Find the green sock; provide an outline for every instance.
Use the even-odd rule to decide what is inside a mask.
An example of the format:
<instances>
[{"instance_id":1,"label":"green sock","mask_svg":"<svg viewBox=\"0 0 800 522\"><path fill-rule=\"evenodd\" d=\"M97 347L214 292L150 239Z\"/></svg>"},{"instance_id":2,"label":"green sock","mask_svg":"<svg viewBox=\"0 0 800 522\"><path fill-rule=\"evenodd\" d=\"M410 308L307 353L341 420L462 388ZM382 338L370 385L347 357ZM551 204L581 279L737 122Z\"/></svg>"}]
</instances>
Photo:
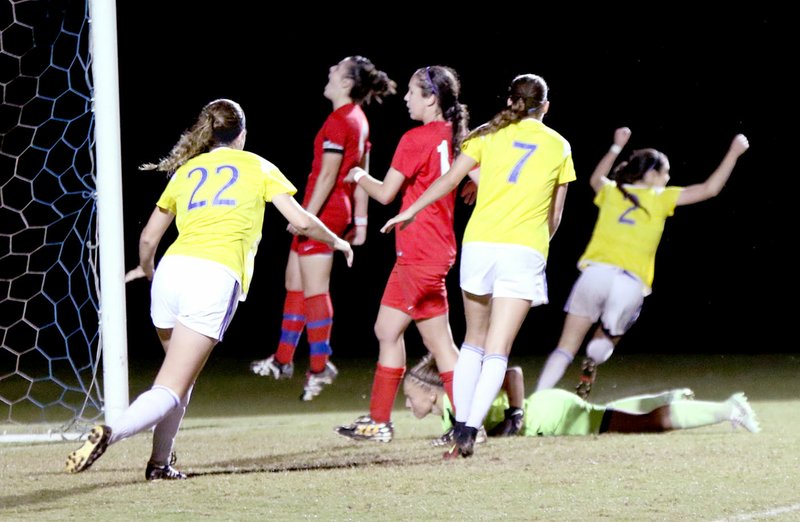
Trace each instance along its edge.
<instances>
[{"instance_id":1,"label":"green sock","mask_svg":"<svg viewBox=\"0 0 800 522\"><path fill-rule=\"evenodd\" d=\"M606 406L612 409L629 413L647 413L657 408L679 400L689 400L694 398L694 392L688 388L675 388L656 394L639 395L620 399L610 402Z\"/></svg>"},{"instance_id":2,"label":"green sock","mask_svg":"<svg viewBox=\"0 0 800 522\"><path fill-rule=\"evenodd\" d=\"M732 405L727 402L695 401L692 400L688 401L683 400L674 402L669 405L670 411L670 420L672 425L672 429L683 429L700 427L719 423L730 419L732 412Z\"/></svg>"},{"instance_id":3,"label":"green sock","mask_svg":"<svg viewBox=\"0 0 800 522\"><path fill-rule=\"evenodd\" d=\"M646 413L658 407L669 404L673 397L672 391L666 391L658 394L640 395L619 399L611 402L606 405L608 408L629 413Z\"/></svg>"}]
</instances>

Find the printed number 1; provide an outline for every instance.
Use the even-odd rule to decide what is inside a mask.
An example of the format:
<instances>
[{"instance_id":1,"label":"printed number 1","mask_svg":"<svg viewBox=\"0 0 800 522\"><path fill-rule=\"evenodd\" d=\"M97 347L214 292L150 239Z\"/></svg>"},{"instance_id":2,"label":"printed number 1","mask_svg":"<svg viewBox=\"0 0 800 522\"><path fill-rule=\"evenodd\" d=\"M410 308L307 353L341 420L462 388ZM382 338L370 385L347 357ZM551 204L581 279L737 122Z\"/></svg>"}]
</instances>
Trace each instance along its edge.
<instances>
[{"instance_id":1,"label":"printed number 1","mask_svg":"<svg viewBox=\"0 0 800 522\"><path fill-rule=\"evenodd\" d=\"M516 183L522 169L526 161L527 161L537 148L537 144L532 144L515 141L513 144L514 147L522 149L526 151L514 167L511 172L508 178L508 183Z\"/></svg>"},{"instance_id":2,"label":"printed number 1","mask_svg":"<svg viewBox=\"0 0 800 522\"><path fill-rule=\"evenodd\" d=\"M439 154L440 158L440 176L445 174L450 168L449 153L449 148L447 140L442 140L436 149Z\"/></svg>"}]
</instances>

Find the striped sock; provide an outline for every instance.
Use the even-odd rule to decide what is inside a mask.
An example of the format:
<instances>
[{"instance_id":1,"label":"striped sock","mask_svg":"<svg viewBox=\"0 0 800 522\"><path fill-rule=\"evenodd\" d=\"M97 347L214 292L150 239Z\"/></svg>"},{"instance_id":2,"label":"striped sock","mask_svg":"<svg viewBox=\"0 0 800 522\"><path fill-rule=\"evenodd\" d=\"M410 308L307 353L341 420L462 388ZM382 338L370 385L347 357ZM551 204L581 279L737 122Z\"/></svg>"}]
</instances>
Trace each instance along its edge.
<instances>
[{"instance_id":1,"label":"striped sock","mask_svg":"<svg viewBox=\"0 0 800 522\"><path fill-rule=\"evenodd\" d=\"M318 373L323 371L331 353L330 341L333 319L333 309L329 292L305 298L305 303L307 335L310 348L310 372Z\"/></svg>"},{"instance_id":2,"label":"striped sock","mask_svg":"<svg viewBox=\"0 0 800 522\"><path fill-rule=\"evenodd\" d=\"M305 299L302 291L287 291L284 304L283 317L281 327L281 335L277 350L275 354L275 359L278 363L285 364L293 362L294 354L306 322L306 318L304 314L305 303Z\"/></svg>"}]
</instances>

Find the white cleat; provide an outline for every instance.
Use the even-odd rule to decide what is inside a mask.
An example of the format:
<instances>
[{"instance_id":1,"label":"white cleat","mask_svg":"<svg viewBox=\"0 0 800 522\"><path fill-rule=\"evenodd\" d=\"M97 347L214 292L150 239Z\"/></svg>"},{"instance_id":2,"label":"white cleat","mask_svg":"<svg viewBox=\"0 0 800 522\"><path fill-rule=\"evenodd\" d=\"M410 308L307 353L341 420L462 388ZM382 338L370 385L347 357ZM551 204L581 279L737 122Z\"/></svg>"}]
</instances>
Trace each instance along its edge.
<instances>
[{"instance_id":1,"label":"white cleat","mask_svg":"<svg viewBox=\"0 0 800 522\"><path fill-rule=\"evenodd\" d=\"M749 403L747 398L743 392L739 392L732 395L728 400L732 405L731 422L734 427L742 427L753 433L757 433L761 431L761 427L754 411Z\"/></svg>"}]
</instances>

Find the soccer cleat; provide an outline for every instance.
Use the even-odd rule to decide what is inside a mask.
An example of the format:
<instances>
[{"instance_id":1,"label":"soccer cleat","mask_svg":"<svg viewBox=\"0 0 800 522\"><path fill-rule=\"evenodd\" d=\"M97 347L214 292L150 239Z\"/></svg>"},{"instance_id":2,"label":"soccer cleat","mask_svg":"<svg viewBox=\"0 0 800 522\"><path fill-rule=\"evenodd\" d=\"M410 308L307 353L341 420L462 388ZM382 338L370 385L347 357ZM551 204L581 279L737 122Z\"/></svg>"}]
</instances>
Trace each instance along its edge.
<instances>
[{"instance_id":1,"label":"soccer cleat","mask_svg":"<svg viewBox=\"0 0 800 522\"><path fill-rule=\"evenodd\" d=\"M112 433L111 428L105 425L96 425L90 431L84 444L77 450L72 452L67 458L65 470L71 473L78 473L87 469L105 452Z\"/></svg>"},{"instance_id":2,"label":"soccer cleat","mask_svg":"<svg viewBox=\"0 0 800 522\"><path fill-rule=\"evenodd\" d=\"M454 429L452 427L443 434L441 436L431 440L430 445L436 447L451 446L453 443L453 433ZM481 426L478 431L475 442L477 444L482 444L488 441L488 436L484 426Z\"/></svg>"},{"instance_id":3,"label":"soccer cleat","mask_svg":"<svg viewBox=\"0 0 800 522\"><path fill-rule=\"evenodd\" d=\"M310 401L321 393L324 386L332 384L338 374L337 368L329 361L328 361L324 370L318 373L306 372L306 380L303 393L300 398L302 401Z\"/></svg>"},{"instance_id":4,"label":"soccer cleat","mask_svg":"<svg viewBox=\"0 0 800 522\"><path fill-rule=\"evenodd\" d=\"M283 364L275 360L274 354L265 359L253 361L250 365L251 371L256 374L262 376L272 377L277 380L284 379L292 379L294 367L293 363L289 363Z\"/></svg>"},{"instance_id":5,"label":"soccer cleat","mask_svg":"<svg viewBox=\"0 0 800 522\"><path fill-rule=\"evenodd\" d=\"M583 399L587 398L591 391L591 389L596 377L597 365L593 358L588 357L584 357L581 366L581 374L579 382L576 388L576 394Z\"/></svg>"},{"instance_id":6,"label":"soccer cleat","mask_svg":"<svg viewBox=\"0 0 800 522\"><path fill-rule=\"evenodd\" d=\"M742 427L753 433L757 433L761 431L761 427L754 411L750 405L747 398L744 393L738 392L731 396L728 400L732 405L731 422L734 427Z\"/></svg>"},{"instance_id":7,"label":"soccer cleat","mask_svg":"<svg viewBox=\"0 0 800 522\"><path fill-rule=\"evenodd\" d=\"M187 478L186 474L177 470L170 463L162 466L149 462L146 467L145 476L148 481L163 480L183 480Z\"/></svg>"},{"instance_id":8,"label":"soccer cleat","mask_svg":"<svg viewBox=\"0 0 800 522\"><path fill-rule=\"evenodd\" d=\"M489 435L499 437L517 435L520 431L523 425L523 421L524 411L520 408L514 407L510 407L505 410L505 419L497 425L490 431Z\"/></svg>"},{"instance_id":9,"label":"soccer cleat","mask_svg":"<svg viewBox=\"0 0 800 522\"><path fill-rule=\"evenodd\" d=\"M474 452L474 445L476 441L479 429L466 426L464 423L458 422L454 425L453 436L453 445L443 455L443 460L450 460L455 458L460 455L465 458L471 456Z\"/></svg>"},{"instance_id":10,"label":"soccer cleat","mask_svg":"<svg viewBox=\"0 0 800 522\"><path fill-rule=\"evenodd\" d=\"M453 433L454 429L451 427L440 436L430 441L431 446L438 447L449 446L453 444Z\"/></svg>"},{"instance_id":11,"label":"soccer cleat","mask_svg":"<svg viewBox=\"0 0 800 522\"><path fill-rule=\"evenodd\" d=\"M391 442L393 435L393 425L391 421L378 423L373 420L369 415L365 415L356 419L352 424L339 426L333 430L337 433L354 440L367 440L386 443Z\"/></svg>"}]
</instances>

